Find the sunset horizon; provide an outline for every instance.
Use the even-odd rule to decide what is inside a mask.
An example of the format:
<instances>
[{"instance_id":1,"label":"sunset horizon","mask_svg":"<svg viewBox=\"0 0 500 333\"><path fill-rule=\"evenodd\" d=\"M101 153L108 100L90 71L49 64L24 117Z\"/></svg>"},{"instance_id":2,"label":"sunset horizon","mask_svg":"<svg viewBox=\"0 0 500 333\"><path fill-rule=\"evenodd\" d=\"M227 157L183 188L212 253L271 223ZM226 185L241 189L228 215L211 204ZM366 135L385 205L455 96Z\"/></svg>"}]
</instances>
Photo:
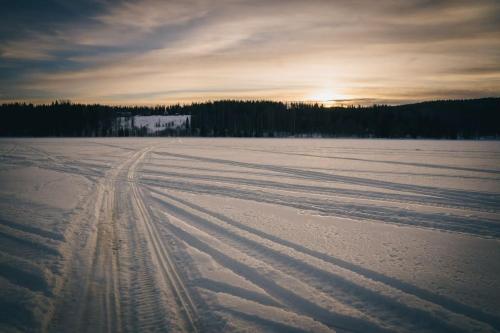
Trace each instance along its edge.
<instances>
[{"instance_id":1,"label":"sunset horizon","mask_svg":"<svg viewBox=\"0 0 500 333\"><path fill-rule=\"evenodd\" d=\"M27 5L22 2L2 4L0 36L0 103L19 101L45 103L58 99L68 99L78 103L96 103L118 105L146 105L187 103L229 99L246 100L269 100L291 102L315 102L331 105L347 103L364 105L375 104L402 104L429 100L462 99L498 96L500 91L500 23L498 19L500 4L495 1L410 1L402 3L354 1L288 1L285 6L281 1L246 2L221 0L217 1L79 1L67 2L51 0Z\"/></svg>"}]
</instances>

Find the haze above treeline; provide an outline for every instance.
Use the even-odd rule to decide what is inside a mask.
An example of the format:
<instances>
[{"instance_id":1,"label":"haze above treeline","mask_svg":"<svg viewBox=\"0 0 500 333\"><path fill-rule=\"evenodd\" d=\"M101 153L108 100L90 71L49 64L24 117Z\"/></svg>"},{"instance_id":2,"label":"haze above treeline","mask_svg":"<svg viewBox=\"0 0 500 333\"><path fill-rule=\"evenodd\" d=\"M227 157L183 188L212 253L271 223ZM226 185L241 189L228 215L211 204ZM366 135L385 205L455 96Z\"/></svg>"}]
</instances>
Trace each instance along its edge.
<instances>
[{"instance_id":1,"label":"haze above treeline","mask_svg":"<svg viewBox=\"0 0 500 333\"><path fill-rule=\"evenodd\" d=\"M372 138L436 138L457 139L500 138L500 98L481 98L483 99L433 101L393 106L385 105L334 107L305 103L288 103L269 101L247 101L225 100L184 105L154 106L114 106L95 104L74 104L68 101L58 101L48 104L13 103L0 105L0 136L71 137L142 136L147 135L145 131L120 130L117 125L117 118L141 115L191 115L191 120L186 128L179 130L168 129L154 134L161 136L241 137L349 137Z\"/></svg>"}]
</instances>

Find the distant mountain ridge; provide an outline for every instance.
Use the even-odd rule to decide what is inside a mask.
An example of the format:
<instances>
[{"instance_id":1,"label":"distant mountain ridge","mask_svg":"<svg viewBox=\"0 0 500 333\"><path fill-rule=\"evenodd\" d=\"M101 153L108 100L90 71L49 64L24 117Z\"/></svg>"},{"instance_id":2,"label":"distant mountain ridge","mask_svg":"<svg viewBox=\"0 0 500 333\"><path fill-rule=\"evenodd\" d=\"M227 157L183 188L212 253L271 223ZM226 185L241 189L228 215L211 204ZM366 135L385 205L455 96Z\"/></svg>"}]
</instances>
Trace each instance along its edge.
<instances>
[{"instance_id":1,"label":"distant mountain ridge","mask_svg":"<svg viewBox=\"0 0 500 333\"><path fill-rule=\"evenodd\" d=\"M151 107L127 106L110 106L95 104L73 104L69 102L56 102L44 105L37 105L22 103L0 104L0 136L67 136L71 137L120 136L176 136L243 137L351 137L396 138L496 139L500 138L500 97L460 100L439 100L392 106L384 105L337 107L327 107L316 104L300 103L287 103L268 101L248 101L224 100L186 105L157 106ZM189 126L172 128L166 127L162 131L120 130L118 118L126 116L148 116L151 115L191 115Z\"/></svg>"}]
</instances>

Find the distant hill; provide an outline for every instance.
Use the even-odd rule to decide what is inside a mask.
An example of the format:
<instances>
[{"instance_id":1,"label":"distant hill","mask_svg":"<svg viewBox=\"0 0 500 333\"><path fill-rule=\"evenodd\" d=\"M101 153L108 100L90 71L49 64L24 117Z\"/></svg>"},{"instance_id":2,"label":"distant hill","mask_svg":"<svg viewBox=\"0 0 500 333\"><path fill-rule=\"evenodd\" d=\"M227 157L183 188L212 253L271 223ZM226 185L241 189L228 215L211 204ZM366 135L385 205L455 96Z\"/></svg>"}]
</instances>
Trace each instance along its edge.
<instances>
[{"instance_id":1,"label":"distant hill","mask_svg":"<svg viewBox=\"0 0 500 333\"><path fill-rule=\"evenodd\" d=\"M467 100L444 100L394 106L383 105L340 107L325 107L317 104L295 103L290 104L268 101L242 101L226 100L186 105L179 105L148 107L134 107L74 104L67 102L56 102L46 105L38 105L18 103L0 105L0 136L68 136L72 137L99 136L135 136L158 135L167 136L180 135L184 136L283 137L295 136L334 137L416 138L476 139L483 138L500 139L500 98L483 98ZM126 117L151 115L191 115L191 120L185 126L172 128L166 125L161 131L149 131L131 127L125 131L118 120Z\"/></svg>"}]
</instances>

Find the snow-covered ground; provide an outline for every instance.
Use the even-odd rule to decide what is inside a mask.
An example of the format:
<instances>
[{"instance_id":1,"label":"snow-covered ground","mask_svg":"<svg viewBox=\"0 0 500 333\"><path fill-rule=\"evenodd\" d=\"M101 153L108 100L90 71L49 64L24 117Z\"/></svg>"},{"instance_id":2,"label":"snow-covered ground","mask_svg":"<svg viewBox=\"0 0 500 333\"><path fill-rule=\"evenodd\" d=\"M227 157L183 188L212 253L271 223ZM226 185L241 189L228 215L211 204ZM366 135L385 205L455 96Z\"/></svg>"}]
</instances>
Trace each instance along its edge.
<instances>
[{"instance_id":1,"label":"snow-covered ground","mask_svg":"<svg viewBox=\"0 0 500 333\"><path fill-rule=\"evenodd\" d=\"M119 117L116 119L119 129L137 129L146 128L148 134L156 133L168 129L185 129L186 125L190 123L191 117L190 115L154 115L150 116L143 116L123 117Z\"/></svg>"},{"instance_id":2,"label":"snow-covered ground","mask_svg":"<svg viewBox=\"0 0 500 333\"><path fill-rule=\"evenodd\" d=\"M0 139L0 331L109 332L188 331L211 332L253 331L304 332L485 332L500 331L500 142L292 139L138 139Z\"/></svg>"}]
</instances>

